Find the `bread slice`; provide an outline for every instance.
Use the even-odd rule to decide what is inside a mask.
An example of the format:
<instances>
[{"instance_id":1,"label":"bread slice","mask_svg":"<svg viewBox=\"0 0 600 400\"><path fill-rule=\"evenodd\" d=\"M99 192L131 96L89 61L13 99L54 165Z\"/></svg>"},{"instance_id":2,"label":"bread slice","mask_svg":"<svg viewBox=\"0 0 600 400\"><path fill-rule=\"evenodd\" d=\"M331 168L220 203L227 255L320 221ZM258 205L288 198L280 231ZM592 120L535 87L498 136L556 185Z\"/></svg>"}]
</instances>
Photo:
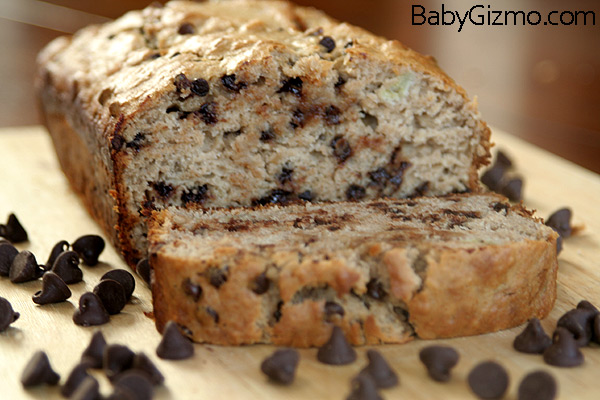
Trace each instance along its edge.
<instances>
[{"instance_id":1,"label":"bread slice","mask_svg":"<svg viewBox=\"0 0 600 400\"><path fill-rule=\"evenodd\" d=\"M302 204L212 211L171 207L154 214L149 226L150 258L155 319L159 330L170 320L175 320L194 341L229 345L264 343L291 346L319 346L327 340L333 325L341 325L352 344L402 343L417 337L430 339L479 334L516 326L533 317L543 318L551 309L556 296L556 233L533 217L531 212L518 205L511 206L504 197L493 194L481 195L450 195L445 197L318 204Z\"/></svg>"},{"instance_id":2,"label":"bread slice","mask_svg":"<svg viewBox=\"0 0 600 400\"><path fill-rule=\"evenodd\" d=\"M433 58L418 54L395 41L387 41L354 26L338 22L313 9L298 7L283 1L230 0L202 2L176 1L129 13L113 22L86 28L69 38L58 38L39 55L37 83L41 106L63 170L94 216L132 264L146 253L146 226L142 208L196 203L206 207L228 207L287 202L291 200L331 201L446 194L478 190L477 168L489 161L489 129L481 119L475 103L436 64Z\"/></svg>"}]
</instances>

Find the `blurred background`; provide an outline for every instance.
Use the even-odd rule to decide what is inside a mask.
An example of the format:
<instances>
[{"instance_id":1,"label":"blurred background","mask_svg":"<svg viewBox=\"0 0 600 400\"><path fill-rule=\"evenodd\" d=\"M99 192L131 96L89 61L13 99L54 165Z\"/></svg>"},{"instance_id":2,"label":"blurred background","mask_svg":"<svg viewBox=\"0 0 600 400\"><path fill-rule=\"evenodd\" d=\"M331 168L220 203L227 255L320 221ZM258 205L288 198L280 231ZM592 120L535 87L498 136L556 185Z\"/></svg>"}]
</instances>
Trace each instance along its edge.
<instances>
[{"instance_id":1,"label":"blurred background","mask_svg":"<svg viewBox=\"0 0 600 400\"><path fill-rule=\"evenodd\" d=\"M385 37L398 40L419 52L435 56L440 66L472 96L477 96L483 117L490 124L600 174L600 0L449 0L445 1L421 0L295 0L300 4L318 7L335 18L353 23ZM55 37L74 32L87 24L103 22L121 15L126 11L146 7L152 0L125 0L113 1L91 0L0 0L0 51L2 55L0 66L0 127L40 124L33 89L34 60L38 51ZM512 11L537 12L543 17L539 25L510 24L502 26L476 25L466 22L459 33L459 22L441 26L442 5L445 11L457 11L463 16L470 8L481 5L472 15L494 16L493 11ZM428 17L440 14L439 24L413 24L413 10ZM560 13L565 11L561 25L542 24L551 11L558 11L553 17L553 22L560 22ZM578 14L577 26L572 19L577 11L589 11L583 24L583 14ZM531 13L530 22L537 23L537 14ZM447 13L444 22L449 23L452 17ZM423 22L423 17L415 17L415 23Z\"/></svg>"}]
</instances>

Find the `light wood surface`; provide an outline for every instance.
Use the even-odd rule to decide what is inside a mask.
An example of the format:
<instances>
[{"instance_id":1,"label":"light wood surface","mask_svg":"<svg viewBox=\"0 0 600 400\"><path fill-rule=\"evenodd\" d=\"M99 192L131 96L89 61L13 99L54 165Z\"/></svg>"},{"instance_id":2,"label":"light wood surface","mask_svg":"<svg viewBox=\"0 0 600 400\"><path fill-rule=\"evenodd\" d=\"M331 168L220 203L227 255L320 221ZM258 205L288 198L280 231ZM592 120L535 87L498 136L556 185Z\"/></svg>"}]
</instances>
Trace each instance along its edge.
<instances>
[{"instance_id":1,"label":"light wood surface","mask_svg":"<svg viewBox=\"0 0 600 400\"><path fill-rule=\"evenodd\" d=\"M260 372L260 362L275 349L271 346L227 347L196 345L194 359L176 362L159 360L154 351L160 338L148 313L152 311L150 290L138 279L132 303L127 305L121 314L112 317L110 323L99 328L85 328L74 325L71 318L82 293L93 289L103 273L112 268L127 268L110 246L101 256L102 263L94 268L84 267L84 282L69 286L74 294L67 302L54 305L36 306L30 298L41 286L41 281L14 285L6 278L0 278L0 296L8 298L21 318L0 335L0 399L60 399L58 387L46 387L24 390L19 381L24 366L36 350L44 349L63 382L87 345L93 332L100 328L109 343L125 344L135 351L143 351L153 359L166 377L165 385L157 389L155 399L345 399L350 389L350 380L366 363L366 347L358 348L359 360L348 366L326 366L316 361L316 349L300 350L301 358L295 382L289 388L270 384ZM516 399L518 384L526 373L541 369L551 372L559 382L559 399L600 399L600 383L597 372L600 366L600 346L582 349L586 359L584 366L570 369L546 366L540 356L520 354L512 349L512 340L522 330L519 328L482 336L435 341L417 340L405 345L377 347L400 375L400 386L380 392L386 399L455 399L474 398L466 383L466 377L473 366L482 360L495 359L509 370L511 384L505 399ZM514 159L518 171L525 177L525 204L545 217L560 207L570 206L574 213L574 223L586 226L581 233L567 240L560 255L558 300L550 316L543 321L544 328L551 333L558 318L583 298L600 305L600 176L585 170L500 131L494 131L493 139ZM40 126L0 129L0 222L4 222L10 212L15 212L29 233L30 241L17 247L32 250L41 264L45 262L53 245L61 239L71 241L84 234L101 233L69 188L58 166L48 137ZM419 349L434 343L452 345L460 351L461 359L449 382L442 384L430 380L418 358ZM98 374L103 394L108 395L111 390L109 383Z\"/></svg>"}]
</instances>

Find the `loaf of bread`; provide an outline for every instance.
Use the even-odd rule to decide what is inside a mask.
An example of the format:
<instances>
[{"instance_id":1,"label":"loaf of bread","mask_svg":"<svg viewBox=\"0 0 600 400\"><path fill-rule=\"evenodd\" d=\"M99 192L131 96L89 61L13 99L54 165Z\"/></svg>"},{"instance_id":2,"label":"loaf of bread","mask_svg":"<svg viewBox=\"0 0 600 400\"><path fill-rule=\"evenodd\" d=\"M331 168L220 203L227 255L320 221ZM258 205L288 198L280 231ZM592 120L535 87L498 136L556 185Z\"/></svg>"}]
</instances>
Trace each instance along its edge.
<instances>
[{"instance_id":1,"label":"loaf of bread","mask_svg":"<svg viewBox=\"0 0 600 400\"><path fill-rule=\"evenodd\" d=\"M345 202L212 210L170 207L154 214L149 226L149 246L155 319L160 332L168 320L175 320L194 341L228 345L267 343L289 346L319 346L326 342L334 325L340 325L352 344L402 343L417 337L430 339L479 334L517 326L533 317L542 318L551 310L556 296L556 233L531 216L530 212L519 205L511 206L504 197L493 194L459 194L433 198L375 200L366 202Z\"/></svg>"},{"instance_id":2,"label":"loaf of bread","mask_svg":"<svg viewBox=\"0 0 600 400\"><path fill-rule=\"evenodd\" d=\"M198 204L204 207L235 207L305 200L318 201L365 200L384 196L396 198L477 191L478 183L477 169L489 161L489 129L481 119L475 103L429 57L423 56L394 41L387 41L351 25L340 23L313 9L297 7L285 1L232 0L201 2L176 1L129 13L111 23L87 27L71 37L62 37L52 42L39 54L37 84L41 107L62 168L74 189L131 265L146 254L146 209L159 209L169 206Z\"/></svg>"}]
</instances>

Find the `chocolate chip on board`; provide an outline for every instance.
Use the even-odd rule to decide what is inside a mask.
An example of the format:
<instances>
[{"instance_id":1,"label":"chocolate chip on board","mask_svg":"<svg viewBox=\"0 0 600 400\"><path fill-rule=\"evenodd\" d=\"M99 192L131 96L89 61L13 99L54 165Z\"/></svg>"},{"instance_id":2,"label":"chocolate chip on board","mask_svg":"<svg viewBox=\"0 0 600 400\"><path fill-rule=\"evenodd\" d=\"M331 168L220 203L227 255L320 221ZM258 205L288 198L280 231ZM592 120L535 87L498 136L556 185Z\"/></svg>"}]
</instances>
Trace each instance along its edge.
<instances>
[{"instance_id":1,"label":"chocolate chip on board","mask_svg":"<svg viewBox=\"0 0 600 400\"><path fill-rule=\"evenodd\" d=\"M14 213L11 213L8 218L6 225L0 225L0 235L8 240L13 243L17 243L24 242L28 240L28 235L26 231L23 227Z\"/></svg>"},{"instance_id":2,"label":"chocolate chip on board","mask_svg":"<svg viewBox=\"0 0 600 400\"><path fill-rule=\"evenodd\" d=\"M109 344L104 348L103 359L103 370L108 379L112 380L118 375L123 372L130 369L132 367L135 354L133 351L126 346L118 344Z\"/></svg>"},{"instance_id":3,"label":"chocolate chip on board","mask_svg":"<svg viewBox=\"0 0 600 400\"><path fill-rule=\"evenodd\" d=\"M595 312L598 313L600 312L593 304L586 300L582 300L577 304L576 308L579 309L587 309Z\"/></svg>"},{"instance_id":4,"label":"chocolate chip on board","mask_svg":"<svg viewBox=\"0 0 600 400\"><path fill-rule=\"evenodd\" d=\"M382 398L377 391L377 387L373 379L370 375L366 374L360 374L353 378L351 383L352 387L352 391L346 399L347 400L382 400Z\"/></svg>"},{"instance_id":5,"label":"chocolate chip on board","mask_svg":"<svg viewBox=\"0 0 600 400\"><path fill-rule=\"evenodd\" d=\"M569 311L559 318L557 322L557 327L561 327L565 328L572 333L574 339L579 347L587 346L590 342L592 338L592 325L594 317L598 312L584 308L577 308Z\"/></svg>"},{"instance_id":6,"label":"chocolate chip on board","mask_svg":"<svg viewBox=\"0 0 600 400\"><path fill-rule=\"evenodd\" d=\"M14 311L11 304L6 298L0 297L0 332L5 330L14 322L19 318L20 314Z\"/></svg>"},{"instance_id":7,"label":"chocolate chip on board","mask_svg":"<svg viewBox=\"0 0 600 400\"><path fill-rule=\"evenodd\" d=\"M399 381L397 374L390 366L382 355L376 350L371 349L367 351L367 356L369 360L369 364L360 372L361 374L365 373L371 376L371 377L378 388L390 388L398 385Z\"/></svg>"},{"instance_id":8,"label":"chocolate chip on board","mask_svg":"<svg viewBox=\"0 0 600 400\"><path fill-rule=\"evenodd\" d=\"M90 367L88 363L80 363L75 366L71 371L68 376L66 381L61 387L61 392L62 396L67 398L71 396L85 379L90 376L87 371L89 367Z\"/></svg>"},{"instance_id":9,"label":"chocolate chip on board","mask_svg":"<svg viewBox=\"0 0 600 400\"><path fill-rule=\"evenodd\" d=\"M85 235L78 238L72 245L73 250L77 253L86 265L91 266L95 266L98 262L98 258L104 249L105 245L104 241L101 236L95 235Z\"/></svg>"},{"instance_id":10,"label":"chocolate chip on board","mask_svg":"<svg viewBox=\"0 0 600 400\"><path fill-rule=\"evenodd\" d=\"M32 297L33 302L40 305L63 302L71 296L71 292L67 285L56 273L49 271L44 274L42 280L42 289L34 294Z\"/></svg>"},{"instance_id":11,"label":"chocolate chip on board","mask_svg":"<svg viewBox=\"0 0 600 400\"><path fill-rule=\"evenodd\" d=\"M74 323L81 326L86 326L101 325L109 322L109 315L98 296L91 292L86 292L80 297L78 310L75 311L73 318Z\"/></svg>"},{"instance_id":12,"label":"chocolate chip on board","mask_svg":"<svg viewBox=\"0 0 600 400\"><path fill-rule=\"evenodd\" d=\"M103 279L94 288L93 292L101 301L107 312L111 315L118 314L123 309L127 302L126 293L121 283L111 279Z\"/></svg>"},{"instance_id":13,"label":"chocolate chip on board","mask_svg":"<svg viewBox=\"0 0 600 400\"><path fill-rule=\"evenodd\" d=\"M9 278L12 283L21 283L37 279L43 274L43 270L38 265L35 256L28 250L24 250L15 256L9 271Z\"/></svg>"},{"instance_id":14,"label":"chocolate chip on board","mask_svg":"<svg viewBox=\"0 0 600 400\"><path fill-rule=\"evenodd\" d=\"M104 350L107 344L104 336L101 331L96 331L93 335L87 348L83 352L81 358L81 363L89 364L90 368L99 369L103 367L103 358Z\"/></svg>"},{"instance_id":15,"label":"chocolate chip on board","mask_svg":"<svg viewBox=\"0 0 600 400\"><path fill-rule=\"evenodd\" d=\"M521 382L518 388L518 400L554 400L557 395L557 383L553 376L547 372L539 370L541 371L535 371L526 375Z\"/></svg>"},{"instance_id":16,"label":"chocolate chip on board","mask_svg":"<svg viewBox=\"0 0 600 400\"><path fill-rule=\"evenodd\" d=\"M44 267L45 270L49 270L53 267L54 263L59 255L64 252L68 250L70 245L67 241L63 240L61 240L53 246L47 261Z\"/></svg>"},{"instance_id":17,"label":"chocolate chip on board","mask_svg":"<svg viewBox=\"0 0 600 400\"><path fill-rule=\"evenodd\" d=\"M131 297L134 291L135 287L135 279L131 273L123 269L117 269L106 272L101 278L101 281L106 279L110 279L119 282L122 286L125 291L126 299L128 302Z\"/></svg>"},{"instance_id":18,"label":"chocolate chip on board","mask_svg":"<svg viewBox=\"0 0 600 400\"><path fill-rule=\"evenodd\" d=\"M146 258L142 258L137 264L135 270L138 275L149 285L151 284L151 271L148 259Z\"/></svg>"},{"instance_id":19,"label":"chocolate chip on board","mask_svg":"<svg viewBox=\"0 0 600 400\"><path fill-rule=\"evenodd\" d=\"M561 208L548 217L545 224L555 230L562 238L566 238L570 237L572 232L571 221L572 213L569 208Z\"/></svg>"},{"instance_id":20,"label":"chocolate chip on board","mask_svg":"<svg viewBox=\"0 0 600 400\"><path fill-rule=\"evenodd\" d=\"M447 382L450 378L450 371L459 362L459 354L454 348L447 346L432 345L422 349L419 354L420 359L427 369L429 376L436 381L441 382Z\"/></svg>"},{"instance_id":21,"label":"chocolate chip on board","mask_svg":"<svg viewBox=\"0 0 600 400\"><path fill-rule=\"evenodd\" d=\"M180 360L189 358L194 355L194 348L192 342L180 332L178 325L173 321L168 321L164 329L162 338L156 350L156 354L162 359L175 360Z\"/></svg>"},{"instance_id":22,"label":"chocolate chip on board","mask_svg":"<svg viewBox=\"0 0 600 400\"><path fill-rule=\"evenodd\" d=\"M515 337L513 344L514 349L520 352L534 354L541 354L552 344L552 340L543 329L538 318L531 318L522 333Z\"/></svg>"},{"instance_id":23,"label":"chocolate chip on board","mask_svg":"<svg viewBox=\"0 0 600 400\"><path fill-rule=\"evenodd\" d=\"M6 241L4 242L0 242L0 276L9 276L10 268L14 259L19 252L10 242Z\"/></svg>"},{"instance_id":24,"label":"chocolate chip on board","mask_svg":"<svg viewBox=\"0 0 600 400\"><path fill-rule=\"evenodd\" d=\"M343 365L352 363L356 360L357 356L355 351L345 338L343 331L339 326L334 326L329 340L321 347L319 349L317 353L317 359L324 364L337 365Z\"/></svg>"},{"instance_id":25,"label":"chocolate chip on board","mask_svg":"<svg viewBox=\"0 0 600 400\"><path fill-rule=\"evenodd\" d=\"M132 368L133 369L140 371L146 374L154 385L161 385L164 381L164 377L157 367L145 353L141 352L136 354L134 357Z\"/></svg>"},{"instance_id":26,"label":"chocolate chip on board","mask_svg":"<svg viewBox=\"0 0 600 400\"><path fill-rule=\"evenodd\" d=\"M507 169L503 166L498 164L494 164L491 168L487 169L482 175L480 181L492 191L499 191L501 183L505 173Z\"/></svg>"},{"instance_id":27,"label":"chocolate chip on board","mask_svg":"<svg viewBox=\"0 0 600 400\"><path fill-rule=\"evenodd\" d=\"M149 378L143 372L135 370L128 370L117 376L114 382L114 392L113 394L114 398L137 400L151 400L153 397L153 385Z\"/></svg>"},{"instance_id":28,"label":"chocolate chip on board","mask_svg":"<svg viewBox=\"0 0 600 400\"><path fill-rule=\"evenodd\" d=\"M79 385L69 399L70 400L101 400L102 398L98 381L91 376L87 376Z\"/></svg>"},{"instance_id":29,"label":"chocolate chip on board","mask_svg":"<svg viewBox=\"0 0 600 400\"><path fill-rule=\"evenodd\" d=\"M32 357L27 364L21 375L21 382L23 386L27 388L30 387L45 384L52 385L56 385L60 379L60 377L51 367L47 354L42 351L37 351Z\"/></svg>"},{"instance_id":30,"label":"chocolate chip on board","mask_svg":"<svg viewBox=\"0 0 600 400\"><path fill-rule=\"evenodd\" d=\"M522 200L523 182L521 178L517 177L510 179L499 188L498 192L506 197L513 202L518 202Z\"/></svg>"},{"instance_id":31,"label":"chocolate chip on board","mask_svg":"<svg viewBox=\"0 0 600 400\"><path fill-rule=\"evenodd\" d=\"M545 362L550 365L561 367L573 367L581 365L584 361L584 357L579 348L571 332L562 327L558 327L553 335L553 344L544 351L543 356Z\"/></svg>"},{"instance_id":32,"label":"chocolate chip on board","mask_svg":"<svg viewBox=\"0 0 600 400\"><path fill-rule=\"evenodd\" d=\"M484 361L473 368L468 376L468 384L475 395L482 399L500 399L505 393L509 384L509 377L505 369L499 364L493 361Z\"/></svg>"},{"instance_id":33,"label":"chocolate chip on board","mask_svg":"<svg viewBox=\"0 0 600 400\"><path fill-rule=\"evenodd\" d=\"M596 314L592 323L592 329L593 335L592 339L595 343L600 344L600 314ZM2 330L0 326L0 331Z\"/></svg>"},{"instance_id":34,"label":"chocolate chip on board","mask_svg":"<svg viewBox=\"0 0 600 400\"><path fill-rule=\"evenodd\" d=\"M83 277L83 273L79 266L79 257L77 253L73 251L66 251L58 255L52 266L51 271L61 277L66 284L74 284L82 281Z\"/></svg>"},{"instance_id":35,"label":"chocolate chip on board","mask_svg":"<svg viewBox=\"0 0 600 400\"><path fill-rule=\"evenodd\" d=\"M261 371L273 381L284 385L288 385L292 383L294 379L296 370L299 360L299 353L294 349L281 349L275 351L272 355L266 358L261 364Z\"/></svg>"}]
</instances>

